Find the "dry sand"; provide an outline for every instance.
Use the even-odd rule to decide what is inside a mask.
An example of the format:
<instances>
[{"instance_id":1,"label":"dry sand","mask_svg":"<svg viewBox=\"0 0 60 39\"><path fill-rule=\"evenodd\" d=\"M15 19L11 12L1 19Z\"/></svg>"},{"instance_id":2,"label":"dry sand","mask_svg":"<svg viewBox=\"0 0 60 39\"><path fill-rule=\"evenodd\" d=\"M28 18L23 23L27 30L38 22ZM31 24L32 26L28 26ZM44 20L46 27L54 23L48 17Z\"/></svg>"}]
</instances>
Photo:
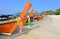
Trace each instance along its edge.
<instances>
[{"instance_id":1,"label":"dry sand","mask_svg":"<svg viewBox=\"0 0 60 39\"><path fill-rule=\"evenodd\" d=\"M42 21L37 22L34 26L40 26L40 27L33 29L26 34L24 34L20 36L13 38L14 39L60 39L60 15L55 16L57 15L49 15Z\"/></svg>"},{"instance_id":2,"label":"dry sand","mask_svg":"<svg viewBox=\"0 0 60 39\"><path fill-rule=\"evenodd\" d=\"M32 26L27 26L29 27L25 26L26 28L30 28L38 26L41 26L36 28L35 28L29 31L28 33L24 34L21 35L13 38L14 39L60 39L60 15L55 16L57 15L49 15L45 18L44 19L44 20L36 22L37 23L33 22L36 23Z\"/></svg>"}]
</instances>

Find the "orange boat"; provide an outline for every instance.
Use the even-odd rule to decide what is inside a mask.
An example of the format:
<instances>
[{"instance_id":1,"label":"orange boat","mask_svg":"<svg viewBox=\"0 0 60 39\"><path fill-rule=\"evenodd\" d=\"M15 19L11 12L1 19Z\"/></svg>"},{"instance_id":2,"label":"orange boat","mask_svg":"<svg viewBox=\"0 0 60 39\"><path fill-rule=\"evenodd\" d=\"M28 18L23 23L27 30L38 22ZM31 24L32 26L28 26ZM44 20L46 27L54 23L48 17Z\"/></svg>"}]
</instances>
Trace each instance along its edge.
<instances>
[{"instance_id":1,"label":"orange boat","mask_svg":"<svg viewBox=\"0 0 60 39\"><path fill-rule=\"evenodd\" d=\"M0 34L2 34L11 35L17 27L18 26L18 22L17 21L13 22L9 22L9 19L8 21L4 21L9 23L1 24L0 25ZM25 7L24 8L24 9L20 16L22 23L25 24L27 19L24 19L25 16L32 5L30 2L27 2ZM12 20L13 20L13 19L12 18ZM2 22L3 22L3 21L2 20Z\"/></svg>"},{"instance_id":2,"label":"orange boat","mask_svg":"<svg viewBox=\"0 0 60 39\"><path fill-rule=\"evenodd\" d=\"M33 15L34 20L39 20L37 21L42 20L43 20L44 16L40 15L42 16L37 16L35 12Z\"/></svg>"},{"instance_id":3,"label":"orange boat","mask_svg":"<svg viewBox=\"0 0 60 39\"><path fill-rule=\"evenodd\" d=\"M12 22L10 23L4 24L0 24L0 33L2 34L11 35L16 28L18 24L17 22Z\"/></svg>"},{"instance_id":4,"label":"orange boat","mask_svg":"<svg viewBox=\"0 0 60 39\"><path fill-rule=\"evenodd\" d=\"M35 18L39 21L39 20L43 20L44 16L39 17Z\"/></svg>"}]
</instances>

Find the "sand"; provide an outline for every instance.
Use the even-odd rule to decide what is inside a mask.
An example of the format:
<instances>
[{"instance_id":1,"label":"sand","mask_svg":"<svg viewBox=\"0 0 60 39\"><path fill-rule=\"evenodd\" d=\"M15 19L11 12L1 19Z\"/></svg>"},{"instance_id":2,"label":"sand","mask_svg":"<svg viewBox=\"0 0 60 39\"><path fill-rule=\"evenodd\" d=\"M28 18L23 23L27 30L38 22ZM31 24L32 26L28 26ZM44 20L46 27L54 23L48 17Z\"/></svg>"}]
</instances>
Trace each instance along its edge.
<instances>
[{"instance_id":1,"label":"sand","mask_svg":"<svg viewBox=\"0 0 60 39\"><path fill-rule=\"evenodd\" d=\"M44 19L44 20L36 22L33 23L33 26L25 26L25 28L32 28L34 29L28 30L30 31L26 33L15 37L11 39L60 39L60 15L49 15L45 18ZM36 28L34 28L35 26ZM38 27L36 27L36 26L37 26Z\"/></svg>"}]
</instances>

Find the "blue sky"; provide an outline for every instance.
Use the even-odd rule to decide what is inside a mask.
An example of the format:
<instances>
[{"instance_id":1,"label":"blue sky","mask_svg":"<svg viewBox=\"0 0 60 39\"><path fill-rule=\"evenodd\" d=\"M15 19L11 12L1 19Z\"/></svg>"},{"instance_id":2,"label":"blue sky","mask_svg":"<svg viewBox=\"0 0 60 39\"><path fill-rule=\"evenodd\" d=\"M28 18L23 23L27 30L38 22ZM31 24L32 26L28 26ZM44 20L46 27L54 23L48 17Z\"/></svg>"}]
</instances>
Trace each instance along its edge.
<instances>
[{"instance_id":1,"label":"blue sky","mask_svg":"<svg viewBox=\"0 0 60 39\"><path fill-rule=\"evenodd\" d=\"M22 12L22 10L23 10L25 5L28 0L0 0L0 14L16 14L14 13ZM32 9L33 7L35 11L40 11L38 12L49 10L54 10L58 8L60 8L60 0L29 0L32 4ZM30 10L31 10L31 9L30 8Z\"/></svg>"}]
</instances>

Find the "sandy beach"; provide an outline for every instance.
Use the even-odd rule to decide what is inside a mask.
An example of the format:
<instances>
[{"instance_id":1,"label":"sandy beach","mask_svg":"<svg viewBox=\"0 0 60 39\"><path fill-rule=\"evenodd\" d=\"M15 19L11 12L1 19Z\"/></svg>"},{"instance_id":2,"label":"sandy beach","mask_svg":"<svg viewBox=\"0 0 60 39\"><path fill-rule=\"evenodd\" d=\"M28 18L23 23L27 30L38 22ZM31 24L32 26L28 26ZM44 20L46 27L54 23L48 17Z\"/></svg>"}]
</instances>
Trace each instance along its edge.
<instances>
[{"instance_id":1,"label":"sandy beach","mask_svg":"<svg viewBox=\"0 0 60 39\"><path fill-rule=\"evenodd\" d=\"M41 21L34 22L33 25L34 26L28 26L28 25L23 28L26 28L31 29L29 31L24 34L17 36L16 36L10 39L60 39L60 15L49 15Z\"/></svg>"}]
</instances>

